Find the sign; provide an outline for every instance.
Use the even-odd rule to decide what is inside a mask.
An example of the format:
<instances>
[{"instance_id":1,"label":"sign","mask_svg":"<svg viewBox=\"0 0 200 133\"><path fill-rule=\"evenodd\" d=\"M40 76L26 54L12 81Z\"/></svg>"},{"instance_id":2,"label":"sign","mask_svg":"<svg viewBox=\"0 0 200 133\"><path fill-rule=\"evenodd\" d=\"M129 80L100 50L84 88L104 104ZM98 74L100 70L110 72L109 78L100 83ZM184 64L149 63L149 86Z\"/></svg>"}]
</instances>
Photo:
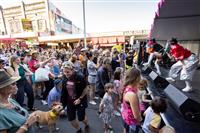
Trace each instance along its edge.
<instances>
[{"instance_id":1,"label":"sign","mask_svg":"<svg viewBox=\"0 0 200 133\"><path fill-rule=\"evenodd\" d=\"M32 25L32 21L28 19L22 19L22 24L24 32L25 31L32 31L33 29Z\"/></svg>"},{"instance_id":2,"label":"sign","mask_svg":"<svg viewBox=\"0 0 200 133\"><path fill-rule=\"evenodd\" d=\"M123 35L126 36L139 35L146 35L150 32L147 30L136 30L134 31L127 31L123 32Z\"/></svg>"}]
</instances>

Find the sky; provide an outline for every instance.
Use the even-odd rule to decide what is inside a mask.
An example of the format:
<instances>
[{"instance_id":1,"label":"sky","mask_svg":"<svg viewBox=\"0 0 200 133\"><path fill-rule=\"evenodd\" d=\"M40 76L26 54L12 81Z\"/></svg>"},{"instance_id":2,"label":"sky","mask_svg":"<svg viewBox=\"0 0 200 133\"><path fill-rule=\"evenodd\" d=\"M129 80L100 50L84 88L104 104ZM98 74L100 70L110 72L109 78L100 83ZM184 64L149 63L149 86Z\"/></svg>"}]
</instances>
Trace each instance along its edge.
<instances>
[{"instance_id":1,"label":"sky","mask_svg":"<svg viewBox=\"0 0 200 133\"><path fill-rule=\"evenodd\" d=\"M157 4L160 0L85 0L85 5L86 27L86 32L89 33L100 32L123 31L150 29L157 9ZM83 15L82 0L49 0L55 5L66 15L68 19L69 19L77 26L83 29ZM10 3L16 2L21 0L0 0L0 5L6 5Z\"/></svg>"}]
</instances>

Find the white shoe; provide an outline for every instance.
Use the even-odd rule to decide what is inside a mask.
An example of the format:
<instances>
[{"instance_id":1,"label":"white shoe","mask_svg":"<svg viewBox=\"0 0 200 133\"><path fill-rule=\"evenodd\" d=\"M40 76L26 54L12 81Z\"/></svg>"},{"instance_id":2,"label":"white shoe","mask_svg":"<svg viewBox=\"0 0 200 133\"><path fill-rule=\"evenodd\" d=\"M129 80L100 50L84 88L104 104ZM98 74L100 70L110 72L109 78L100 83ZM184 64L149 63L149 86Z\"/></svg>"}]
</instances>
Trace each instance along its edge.
<instances>
[{"instance_id":1,"label":"white shoe","mask_svg":"<svg viewBox=\"0 0 200 133\"><path fill-rule=\"evenodd\" d=\"M168 77L165 79L169 82L174 82L176 80L172 79L174 78Z\"/></svg>"},{"instance_id":2,"label":"white shoe","mask_svg":"<svg viewBox=\"0 0 200 133\"><path fill-rule=\"evenodd\" d=\"M159 71L156 72L158 73L156 74L161 75L161 72Z\"/></svg>"},{"instance_id":3,"label":"white shoe","mask_svg":"<svg viewBox=\"0 0 200 133\"><path fill-rule=\"evenodd\" d=\"M100 98L95 96L94 99L97 100Z\"/></svg>"},{"instance_id":4,"label":"white shoe","mask_svg":"<svg viewBox=\"0 0 200 133\"><path fill-rule=\"evenodd\" d=\"M93 100L89 102L90 104L94 105L98 104Z\"/></svg>"},{"instance_id":5,"label":"white shoe","mask_svg":"<svg viewBox=\"0 0 200 133\"><path fill-rule=\"evenodd\" d=\"M121 114L117 111L115 109L114 114L114 115L119 116L121 116Z\"/></svg>"},{"instance_id":6,"label":"white shoe","mask_svg":"<svg viewBox=\"0 0 200 133\"><path fill-rule=\"evenodd\" d=\"M142 66L149 66L149 63L147 62L142 64L144 65Z\"/></svg>"},{"instance_id":7,"label":"white shoe","mask_svg":"<svg viewBox=\"0 0 200 133\"><path fill-rule=\"evenodd\" d=\"M194 90L190 87L185 87L185 88L181 90L184 92L190 92Z\"/></svg>"},{"instance_id":8,"label":"white shoe","mask_svg":"<svg viewBox=\"0 0 200 133\"><path fill-rule=\"evenodd\" d=\"M42 104L43 105L47 105L48 104L45 100L41 100Z\"/></svg>"}]
</instances>

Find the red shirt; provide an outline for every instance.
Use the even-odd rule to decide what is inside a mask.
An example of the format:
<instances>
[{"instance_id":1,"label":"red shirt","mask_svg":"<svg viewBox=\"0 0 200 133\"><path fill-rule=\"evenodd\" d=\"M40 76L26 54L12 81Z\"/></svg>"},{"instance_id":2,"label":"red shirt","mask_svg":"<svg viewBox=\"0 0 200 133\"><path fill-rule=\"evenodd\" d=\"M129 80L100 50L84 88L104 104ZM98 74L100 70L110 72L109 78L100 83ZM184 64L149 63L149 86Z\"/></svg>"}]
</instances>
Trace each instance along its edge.
<instances>
[{"instance_id":1,"label":"red shirt","mask_svg":"<svg viewBox=\"0 0 200 133\"><path fill-rule=\"evenodd\" d=\"M192 53L188 50L178 44L174 44L176 45L171 45L170 54L176 59L174 60L180 61L178 60L183 60L189 57L189 55L190 57Z\"/></svg>"},{"instance_id":2,"label":"red shirt","mask_svg":"<svg viewBox=\"0 0 200 133\"><path fill-rule=\"evenodd\" d=\"M38 60L34 59L31 59L28 63L30 69L34 74L37 69L38 68L34 67L37 63L38 65Z\"/></svg>"}]
</instances>

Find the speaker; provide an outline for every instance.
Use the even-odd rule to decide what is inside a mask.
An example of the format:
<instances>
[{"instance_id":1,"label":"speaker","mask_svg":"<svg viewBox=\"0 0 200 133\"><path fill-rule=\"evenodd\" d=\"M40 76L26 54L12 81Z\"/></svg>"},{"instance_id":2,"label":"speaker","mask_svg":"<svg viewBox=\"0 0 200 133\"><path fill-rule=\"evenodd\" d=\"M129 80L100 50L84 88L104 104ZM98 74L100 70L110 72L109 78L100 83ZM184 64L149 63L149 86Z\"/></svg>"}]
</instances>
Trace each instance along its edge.
<instances>
[{"instance_id":1,"label":"speaker","mask_svg":"<svg viewBox=\"0 0 200 133\"><path fill-rule=\"evenodd\" d=\"M187 120L191 121L200 122L200 103L197 102L191 99L178 89L172 85L170 83L164 90L164 92L169 99L176 110Z\"/></svg>"},{"instance_id":2,"label":"speaker","mask_svg":"<svg viewBox=\"0 0 200 133\"><path fill-rule=\"evenodd\" d=\"M141 68L143 74L149 75L147 74L151 73L152 69L149 67L145 66Z\"/></svg>"},{"instance_id":3,"label":"speaker","mask_svg":"<svg viewBox=\"0 0 200 133\"><path fill-rule=\"evenodd\" d=\"M165 89L169 84L169 82L164 78L158 75L156 72L152 71L149 73L149 76L153 81L155 85L156 89L157 88Z\"/></svg>"}]
</instances>

